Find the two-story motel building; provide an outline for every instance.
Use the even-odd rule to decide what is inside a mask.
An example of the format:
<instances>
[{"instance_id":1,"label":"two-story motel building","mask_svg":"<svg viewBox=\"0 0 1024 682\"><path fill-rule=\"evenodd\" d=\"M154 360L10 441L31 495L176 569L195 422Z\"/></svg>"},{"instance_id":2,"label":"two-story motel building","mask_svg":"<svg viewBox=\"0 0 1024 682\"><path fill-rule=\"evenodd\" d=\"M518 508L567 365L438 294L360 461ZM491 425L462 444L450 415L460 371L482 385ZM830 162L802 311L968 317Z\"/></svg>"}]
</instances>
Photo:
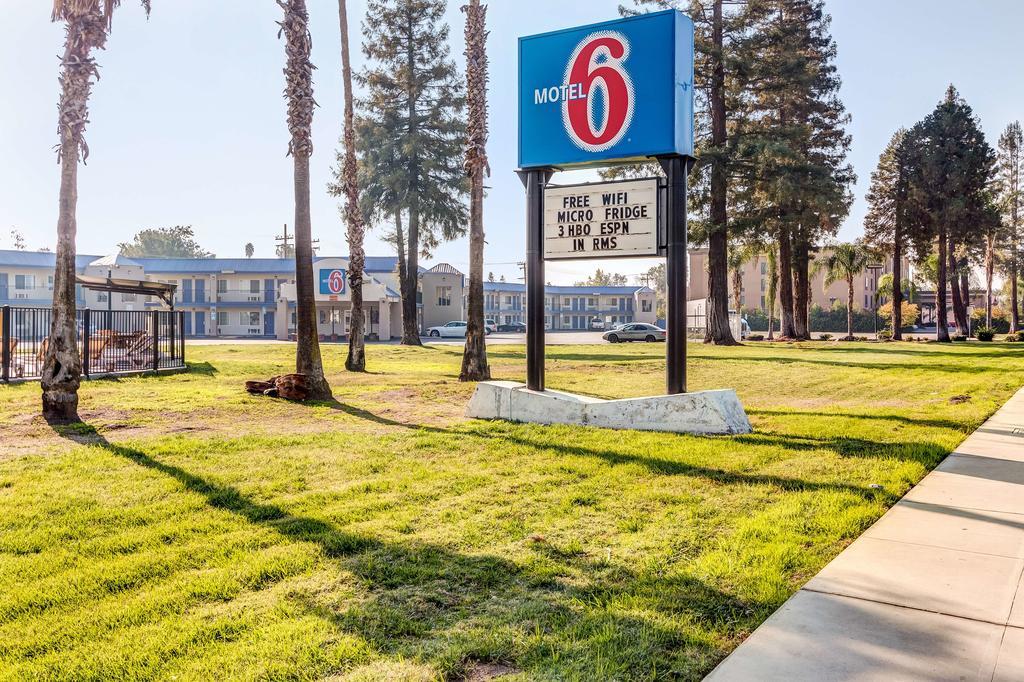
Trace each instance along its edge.
<instances>
[{"instance_id":1,"label":"two-story motel building","mask_svg":"<svg viewBox=\"0 0 1024 682\"><path fill-rule=\"evenodd\" d=\"M295 284L293 259L239 258L129 258L120 255L104 256L78 255L77 274L118 279L165 282L176 285L175 308L184 312L184 334L191 337L240 337L289 338L295 326ZM596 319L606 326L634 321L655 322L655 292L645 287L548 286L545 294L545 323L549 330L588 329ZM0 250L0 306L45 307L51 306L55 257L53 253ZM367 257L363 290L367 335L375 339L392 339L401 337L401 307L397 257ZM420 330L465 318L466 277L452 266L443 263L419 272L418 323ZM315 294L319 334L327 340L347 334L351 306L347 279L348 259L341 257L319 257L314 260ZM525 285L517 283L485 282L485 316L499 324L525 321ZM145 310L165 305L159 301L131 294L96 292L81 288L77 289L77 306L97 310Z\"/></svg>"}]
</instances>

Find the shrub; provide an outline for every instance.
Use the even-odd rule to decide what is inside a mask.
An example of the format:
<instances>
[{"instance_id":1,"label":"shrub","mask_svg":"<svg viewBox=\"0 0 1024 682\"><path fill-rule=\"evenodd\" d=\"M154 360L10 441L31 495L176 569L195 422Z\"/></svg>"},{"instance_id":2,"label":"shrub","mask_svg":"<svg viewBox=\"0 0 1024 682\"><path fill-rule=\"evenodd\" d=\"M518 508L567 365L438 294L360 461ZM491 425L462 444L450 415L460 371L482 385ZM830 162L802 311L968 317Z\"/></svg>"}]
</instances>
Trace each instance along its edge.
<instances>
[{"instance_id":1,"label":"shrub","mask_svg":"<svg viewBox=\"0 0 1024 682\"><path fill-rule=\"evenodd\" d=\"M918 305L903 301L901 304L901 321L903 327L912 327L918 320L920 316L920 310ZM892 303L890 302L880 306L878 312L880 317L891 325L892 313Z\"/></svg>"},{"instance_id":2,"label":"shrub","mask_svg":"<svg viewBox=\"0 0 1024 682\"><path fill-rule=\"evenodd\" d=\"M987 342L991 342L994 338L995 332L992 328L988 327L978 327L975 331L976 338L980 341Z\"/></svg>"},{"instance_id":3,"label":"shrub","mask_svg":"<svg viewBox=\"0 0 1024 682\"><path fill-rule=\"evenodd\" d=\"M1021 342L1024 338L1020 333L1012 333L1005 336L1003 340L1007 342Z\"/></svg>"},{"instance_id":4,"label":"shrub","mask_svg":"<svg viewBox=\"0 0 1024 682\"><path fill-rule=\"evenodd\" d=\"M878 332L877 337L878 341L890 341L892 338L892 332L888 329L883 329Z\"/></svg>"},{"instance_id":5,"label":"shrub","mask_svg":"<svg viewBox=\"0 0 1024 682\"><path fill-rule=\"evenodd\" d=\"M969 338L965 335L954 335L952 336L951 337L951 341L956 342L966 342Z\"/></svg>"},{"instance_id":6,"label":"shrub","mask_svg":"<svg viewBox=\"0 0 1024 682\"><path fill-rule=\"evenodd\" d=\"M748 341L763 341L765 337L761 334L749 334L746 339Z\"/></svg>"}]
</instances>

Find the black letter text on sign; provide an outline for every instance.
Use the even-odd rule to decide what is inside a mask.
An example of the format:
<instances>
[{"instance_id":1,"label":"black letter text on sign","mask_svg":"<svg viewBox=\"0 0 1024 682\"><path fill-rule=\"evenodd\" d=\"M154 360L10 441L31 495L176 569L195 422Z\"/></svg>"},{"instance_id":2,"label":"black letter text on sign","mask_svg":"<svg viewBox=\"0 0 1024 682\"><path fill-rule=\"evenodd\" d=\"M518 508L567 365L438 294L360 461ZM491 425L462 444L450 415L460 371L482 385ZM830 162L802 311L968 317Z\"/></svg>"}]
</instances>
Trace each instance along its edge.
<instances>
[{"instance_id":1,"label":"black letter text on sign","mask_svg":"<svg viewBox=\"0 0 1024 682\"><path fill-rule=\"evenodd\" d=\"M582 258L633 257L658 256L658 179L652 178L643 180L564 186L547 186L544 193L544 258L550 260Z\"/></svg>"}]
</instances>

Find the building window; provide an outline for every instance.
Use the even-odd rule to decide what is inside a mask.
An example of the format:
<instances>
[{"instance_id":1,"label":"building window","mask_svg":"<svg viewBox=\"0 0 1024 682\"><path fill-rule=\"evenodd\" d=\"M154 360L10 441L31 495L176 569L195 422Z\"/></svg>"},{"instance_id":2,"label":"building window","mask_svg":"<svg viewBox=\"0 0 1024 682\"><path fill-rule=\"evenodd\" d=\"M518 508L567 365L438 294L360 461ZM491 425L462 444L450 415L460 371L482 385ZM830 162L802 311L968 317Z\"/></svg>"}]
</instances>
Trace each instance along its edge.
<instances>
[{"instance_id":1,"label":"building window","mask_svg":"<svg viewBox=\"0 0 1024 682\"><path fill-rule=\"evenodd\" d=\"M762 276L767 274L767 263L763 261L760 264L761 272Z\"/></svg>"},{"instance_id":2,"label":"building window","mask_svg":"<svg viewBox=\"0 0 1024 682\"><path fill-rule=\"evenodd\" d=\"M227 311L218 311L216 318L218 326L226 326L229 324L228 315Z\"/></svg>"},{"instance_id":3,"label":"building window","mask_svg":"<svg viewBox=\"0 0 1024 682\"><path fill-rule=\"evenodd\" d=\"M222 294L227 293L227 280L221 279L217 279L217 293Z\"/></svg>"},{"instance_id":4,"label":"building window","mask_svg":"<svg viewBox=\"0 0 1024 682\"><path fill-rule=\"evenodd\" d=\"M15 275L15 290L23 290L35 288L35 275Z\"/></svg>"},{"instance_id":5,"label":"building window","mask_svg":"<svg viewBox=\"0 0 1024 682\"><path fill-rule=\"evenodd\" d=\"M436 286L437 306L451 306L452 302L452 286Z\"/></svg>"},{"instance_id":6,"label":"building window","mask_svg":"<svg viewBox=\"0 0 1024 682\"><path fill-rule=\"evenodd\" d=\"M54 275L53 277L52 275L47 277L47 284L48 290L52 291L54 286Z\"/></svg>"},{"instance_id":7,"label":"building window","mask_svg":"<svg viewBox=\"0 0 1024 682\"><path fill-rule=\"evenodd\" d=\"M109 294L106 292L97 292L97 303L107 303L109 299Z\"/></svg>"},{"instance_id":8,"label":"building window","mask_svg":"<svg viewBox=\"0 0 1024 682\"><path fill-rule=\"evenodd\" d=\"M327 311L322 309L320 310L319 311L319 323L322 325L327 323Z\"/></svg>"},{"instance_id":9,"label":"building window","mask_svg":"<svg viewBox=\"0 0 1024 682\"><path fill-rule=\"evenodd\" d=\"M260 280L250 280L249 292L256 294L260 293Z\"/></svg>"},{"instance_id":10,"label":"building window","mask_svg":"<svg viewBox=\"0 0 1024 682\"><path fill-rule=\"evenodd\" d=\"M123 293L121 297L122 302L136 302L136 294Z\"/></svg>"},{"instance_id":11,"label":"building window","mask_svg":"<svg viewBox=\"0 0 1024 682\"><path fill-rule=\"evenodd\" d=\"M260 322L260 312L249 312L248 315L248 324L251 326L259 326Z\"/></svg>"},{"instance_id":12,"label":"building window","mask_svg":"<svg viewBox=\"0 0 1024 682\"><path fill-rule=\"evenodd\" d=\"M642 312L648 313L652 311L652 302L648 299L641 299L641 308Z\"/></svg>"}]
</instances>

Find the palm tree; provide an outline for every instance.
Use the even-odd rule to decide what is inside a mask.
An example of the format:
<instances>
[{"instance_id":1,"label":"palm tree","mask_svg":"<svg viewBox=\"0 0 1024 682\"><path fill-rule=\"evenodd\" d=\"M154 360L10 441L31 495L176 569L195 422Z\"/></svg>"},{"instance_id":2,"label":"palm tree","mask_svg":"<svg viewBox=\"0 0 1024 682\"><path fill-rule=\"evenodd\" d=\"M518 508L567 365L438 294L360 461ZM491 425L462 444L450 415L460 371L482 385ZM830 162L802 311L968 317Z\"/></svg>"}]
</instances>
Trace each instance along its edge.
<instances>
[{"instance_id":1,"label":"palm tree","mask_svg":"<svg viewBox=\"0 0 1024 682\"><path fill-rule=\"evenodd\" d=\"M246 258L252 258L254 254L255 249L253 243L246 243L244 249L245 254Z\"/></svg>"},{"instance_id":2,"label":"palm tree","mask_svg":"<svg viewBox=\"0 0 1024 682\"><path fill-rule=\"evenodd\" d=\"M853 340L853 322L854 280L857 275L864 271L871 259L871 253L859 243L843 243L836 246L830 255L824 259L823 264L825 271L824 286L826 290L833 284L840 281L845 281L848 287L847 308L847 321L848 329L847 340Z\"/></svg>"},{"instance_id":3,"label":"palm tree","mask_svg":"<svg viewBox=\"0 0 1024 682\"><path fill-rule=\"evenodd\" d=\"M311 126L315 103L313 95L312 74L314 67L310 61L311 37L308 27L308 13L305 0L276 0L284 13L279 33L285 35L287 60L285 71L286 81L285 96L288 101L288 125L291 136L288 153L293 159L294 171L296 291L297 313L296 335L297 339L296 372L305 375L309 400L332 400L331 389L324 375L316 325L311 233L309 159L312 153Z\"/></svg>"},{"instance_id":4,"label":"palm tree","mask_svg":"<svg viewBox=\"0 0 1024 682\"><path fill-rule=\"evenodd\" d=\"M743 285L743 269L746 263L757 255L759 248L753 244L745 244L735 243L728 251L727 259L728 269L731 274L732 282L733 307L737 313L741 313Z\"/></svg>"},{"instance_id":5,"label":"palm tree","mask_svg":"<svg viewBox=\"0 0 1024 682\"><path fill-rule=\"evenodd\" d=\"M76 305L75 301L77 209L77 179L79 155L83 163L87 161L89 149L84 139L84 132L88 119L88 103L94 78L99 79L98 66L91 53L104 48L110 32L113 14L121 0L54 0L51 21L65 23L65 43L61 64L59 114L59 162L61 167L55 274L50 333L41 375L43 417L50 423L78 422L78 393L82 367L77 342ZM141 0L148 16L150 0Z\"/></svg>"},{"instance_id":6,"label":"palm tree","mask_svg":"<svg viewBox=\"0 0 1024 682\"><path fill-rule=\"evenodd\" d=\"M344 91L344 157L341 174L341 187L344 197L344 211L347 227L347 239L349 246L349 263L348 276L351 289L351 317L349 337L349 350L345 365L348 371L365 371L365 334L362 289L365 255L364 248L365 226L360 208L355 143L352 75L350 57L346 0L339 0L339 17L341 37L342 64Z\"/></svg>"},{"instance_id":7,"label":"palm tree","mask_svg":"<svg viewBox=\"0 0 1024 682\"><path fill-rule=\"evenodd\" d=\"M487 122L487 97L488 63L486 48L486 7L478 0L472 0L461 9L466 13L465 33L467 68L467 94L468 112L465 169L470 178L470 256L467 331L460 381L481 381L490 379L486 350L483 298L483 257L484 243L483 212L484 176L489 173L486 145L488 135Z\"/></svg>"}]
</instances>

